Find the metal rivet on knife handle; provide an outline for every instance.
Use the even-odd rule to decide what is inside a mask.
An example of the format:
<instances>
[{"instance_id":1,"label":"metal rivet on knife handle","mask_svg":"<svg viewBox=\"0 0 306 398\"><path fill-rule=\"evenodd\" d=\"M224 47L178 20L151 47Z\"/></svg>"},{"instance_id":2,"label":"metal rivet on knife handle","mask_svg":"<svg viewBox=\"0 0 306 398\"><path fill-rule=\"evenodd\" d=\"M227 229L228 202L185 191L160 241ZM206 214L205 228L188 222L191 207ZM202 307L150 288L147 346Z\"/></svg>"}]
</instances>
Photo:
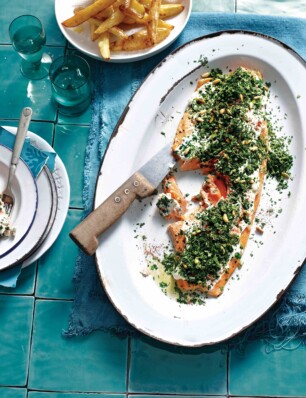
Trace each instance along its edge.
<instances>
[{"instance_id":1,"label":"metal rivet on knife handle","mask_svg":"<svg viewBox=\"0 0 306 398\"><path fill-rule=\"evenodd\" d=\"M127 196L128 195L130 191L128 190L130 189L125 189L124 192Z\"/></svg>"},{"instance_id":2,"label":"metal rivet on knife handle","mask_svg":"<svg viewBox=\"0 0 306 398\"><path fill-rule=\"evenodd\" d=\"M116 203L119 203L121 199L119 198L121 197L115 197L115 199L114 199Z\"/></svg>"},{"instance_id":3,"label":"metal rivet on knife handle","mask_svg":"<svg viewBox=\"0 0 306 398\"><path fill-rule=\"evenodd\" d=\"M133 185L136 187L139 186L139 182L138 181L134 181Z\"/></svg>"}]
</instances>

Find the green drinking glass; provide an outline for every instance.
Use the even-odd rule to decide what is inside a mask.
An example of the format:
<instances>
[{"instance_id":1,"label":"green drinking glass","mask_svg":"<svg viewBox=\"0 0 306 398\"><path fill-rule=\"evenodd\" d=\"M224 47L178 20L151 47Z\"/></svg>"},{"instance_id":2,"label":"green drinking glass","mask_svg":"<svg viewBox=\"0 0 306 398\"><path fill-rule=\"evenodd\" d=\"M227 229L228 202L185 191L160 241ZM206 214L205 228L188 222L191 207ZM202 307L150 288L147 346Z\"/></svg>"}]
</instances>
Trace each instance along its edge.
<instances>
[{"instance_id":1,"label":"green drinking glass","mask_svg":"<svg viewBox=\"0 0 306 398\"><path fill-rule=\"evenodd\" d=\"M34 80L42 79L48 75L48 65L41 62L43 53L43 47L46 42L46 38L44 30L40 20L36 17L31 15L22 15L12 21L9 28L9 34L13 47L18 53L22 59L21 66L21 71L23 75L29 79Z\"/></svg>"},{"instance_id":2,"label":"green drinking glass","mask_svg":"<svg viewBox=\"0 0 306 398\"><path fill-rule=\"evenodd\" d=\"M50 67L49 73L52 89L53 98L58 104L59 113L69 116L75 116L84 112L88 107L91 101L91 92L90 69L89 65L85 59L77 55L64 55L54 60Z\"/></svg>"}]
</instances>

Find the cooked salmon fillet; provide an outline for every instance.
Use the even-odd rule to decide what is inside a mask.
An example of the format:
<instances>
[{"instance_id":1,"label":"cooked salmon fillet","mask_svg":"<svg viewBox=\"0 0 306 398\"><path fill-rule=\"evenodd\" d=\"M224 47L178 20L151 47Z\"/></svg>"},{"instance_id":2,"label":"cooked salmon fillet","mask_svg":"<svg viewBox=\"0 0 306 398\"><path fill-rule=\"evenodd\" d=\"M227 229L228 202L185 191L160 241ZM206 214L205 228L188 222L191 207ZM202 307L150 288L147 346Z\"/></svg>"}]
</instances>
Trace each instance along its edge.
<instances>
[{"instance_id":1,"label":"cooked salmon fillet","mask_svg":"<svg viewBox=\"0 0 306 398\"><path fill-rule=\"evenodd\" d=\"M223 176L209 174L201 189L201 195L204 207L206 207L210 204L215 206L222 198L226 198L228 194L228 188L226 180L226 177L221 177Z\"/></svg>"},{"instance_id":2,"label":"cooked salmon fillet","mask_svg":"<svg viewBox=\"0 0 306 398\"><path fill-rule=\"evenodd\" d=\"M185 138L192 134L194 128L194 124L192 121L188 112L185 112L179 124L174 140L172 147L173 154L177 161L178 161L179 165L181 171L189 171L201 169L203 172L203 174L206 174L213 170L216 161L213 159L206 162L201 162L198 158L188 159L183 159L178 155L177 150L180 146Z\"/></svg>"},{"instance_id":3,"label":"cooked salmon fillet","mask_svg":"<svg viewBox=\"0 0 306 398\"><path fill-rule=\"evenodd\" d=\"M239 88L239 79L237 85L233 89L233 100L222 107L222 91L213 87L221 82L225 87L228 76L214 77L206 77L198 81L197 90L192 103L187 109L178 126L172 149L174 157L178 160L181 171L197 170L201 169L205 179L199 194L196 198L200 205L198 211L185 215L183 219L169 225L168 232L172 241L175 253L173 259L178 258L181 269L174 270L177 287L183 291L197 291L205 293L213 297L218 297L222 292L225 285L235 270L240 264L240 258L247 244L250 235L251 229L260 200L267 162L266 154L268 127L260 107L256 105L256 101L261 101L265 94L260 73L243 68L237 69L244 80L252 83L254 87ZM182 263L184 256L189 247L188 236L199 234L205 238L206 231L205 222L201 224L199 220L211 209L230 200L235 201L235 194L238 198L244 188L247 199L237 200L239 211L235 216L235 222L228 231L229 237L239 242L240 252L233 253L221 267L217 275L215 271L205 276L207 280L200 283L195 283L190 280L196 277L187 277L189 264ZM215 92L220 93L216 109L205 109L205 101L210 101L210 97L203 95L207 84L212 98ZM226 140L220 143L220 152L213 147L212 152L217 154L209 158L206 154L204 149L218 140L219 128ZM249 151L250 158L240 164L243 150ZM197 269L207 266L196 257L194 261ZM232 118L231 111L238 113L240 110L242 122L239 126L239 117ZM205 131L210 128L210 123L213 127L209 137L205 137ZM243 138L235 144L236 136L240 133L241 128ZM229 223L228 215L224 214L220 222ZM256 160L257 167L252 174L249 170ZM237 170L232 164L237 159ZM245 139L244 135L250 134L250 139ZM254 104L250 101L255 102L256 113L253 110ZM180 190L175 183L175 191ZM185 272L186 278L179 276ZM198 133L200 143L196 141ZM229 126L226 131L224 125ZM245 179L242 175L245 170ZM250 102L245 106L246 100ZM246 189L245 185L251 187Z\"/></svg>"},{"instance_id":4,"label":"cooked salmon fillet","mask_svg":"<svg viewBox=\"0 0 306 398\"><path fill-rule=\"evenodd\" d=\"M172 175L169 175L164 179L162 184L163 186L163 190L165 194L169 193L173 199L174 199L180 204L183 213L186 211L187 201L184 196L177 184L176 178Z\"/></svg>"},{"instance_id":5,"label":"cooked salmon fillet","mask_svg":"<svg viewBox=\"0 0 306 398\"><path fill-rule=\"evenodd\" d=\"M169 175L162 181L163 193L159 197L157 204L159 210L161 215L167 220L183 220L187 205L187 201L184 196L177 184L176 179L173 175Z\"/></svg>"}]
</instances>

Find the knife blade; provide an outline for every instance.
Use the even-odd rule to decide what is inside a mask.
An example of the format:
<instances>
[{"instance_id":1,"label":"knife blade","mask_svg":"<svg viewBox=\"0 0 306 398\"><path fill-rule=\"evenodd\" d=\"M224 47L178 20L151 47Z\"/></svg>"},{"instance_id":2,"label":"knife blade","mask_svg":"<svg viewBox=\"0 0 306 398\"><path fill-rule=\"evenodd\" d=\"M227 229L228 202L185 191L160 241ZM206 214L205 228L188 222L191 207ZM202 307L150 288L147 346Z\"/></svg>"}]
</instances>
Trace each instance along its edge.
<instances>
[{"instance_id":1,"label":"knife blade","mask_svg":"<svg viewBox=\"0 0 306 398\"><path fill-rule=\"evenodd\" d=\"M141 199L152 195L156 190L159 184L175 164L171 149L171 145L169 142L137 171L134 173L102 203L78 225L69 233L71 238L87 255L93 255L98 247L98 237L119 219L127 210L131 205L135 199Z\"/></svg>"}]
</instances>

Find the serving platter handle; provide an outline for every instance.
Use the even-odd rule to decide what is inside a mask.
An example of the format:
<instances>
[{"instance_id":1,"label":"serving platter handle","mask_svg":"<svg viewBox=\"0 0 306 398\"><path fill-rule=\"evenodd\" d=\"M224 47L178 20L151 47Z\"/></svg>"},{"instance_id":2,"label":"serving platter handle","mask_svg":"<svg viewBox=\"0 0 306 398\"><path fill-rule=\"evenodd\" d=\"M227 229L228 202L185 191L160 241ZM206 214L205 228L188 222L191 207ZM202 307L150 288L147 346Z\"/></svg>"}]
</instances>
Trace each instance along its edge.
<instances>
[{"instance_id":1,"label":"serving platter handle","mask_svg":"<svg viewBox=\"0 0 306 398\"><path fill-rule=\"evenodd\" d=\"M98 237L121 217L131 205L136 198L139 199L152 195L157 189L143 176L140 173L136 172L115 191L107 199L79 224L69 234L73 241L88 255L93 255L99 246Z\"/></svg>"}]
</instances>

